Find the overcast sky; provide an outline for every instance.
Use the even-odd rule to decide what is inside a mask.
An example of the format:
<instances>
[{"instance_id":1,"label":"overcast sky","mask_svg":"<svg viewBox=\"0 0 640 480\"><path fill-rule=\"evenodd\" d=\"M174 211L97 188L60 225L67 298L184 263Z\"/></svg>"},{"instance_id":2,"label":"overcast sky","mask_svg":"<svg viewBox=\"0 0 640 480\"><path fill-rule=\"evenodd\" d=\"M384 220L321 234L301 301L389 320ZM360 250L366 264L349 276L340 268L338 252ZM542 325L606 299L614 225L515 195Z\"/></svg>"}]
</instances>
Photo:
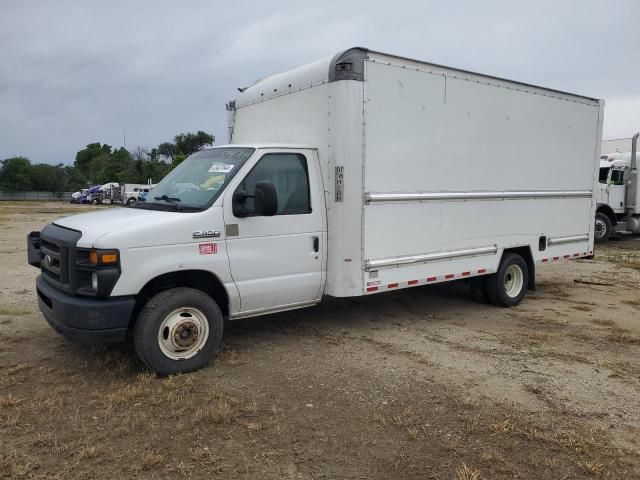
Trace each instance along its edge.
<instances>
[{"instance_id":1,"label":"overcast sky","mask_svg":"<svg viewBox=\"0 0 640 480\"><path fill-rule=\"evenodd\" d=\"M235 87L247 85L258 78L304 64L354 45L606 99L604 138L628 137L640 128L640 1L404 1L253 1L64 1L0 0L0 159L16 155L28 156L33 162L72 163L76 152L88 143L99 141L120 147L126 129L126 147L153 147L180 132L204 130L217 136L217 144L226 142L225 102L236 94Z\"/></svg>"}]
</instances>

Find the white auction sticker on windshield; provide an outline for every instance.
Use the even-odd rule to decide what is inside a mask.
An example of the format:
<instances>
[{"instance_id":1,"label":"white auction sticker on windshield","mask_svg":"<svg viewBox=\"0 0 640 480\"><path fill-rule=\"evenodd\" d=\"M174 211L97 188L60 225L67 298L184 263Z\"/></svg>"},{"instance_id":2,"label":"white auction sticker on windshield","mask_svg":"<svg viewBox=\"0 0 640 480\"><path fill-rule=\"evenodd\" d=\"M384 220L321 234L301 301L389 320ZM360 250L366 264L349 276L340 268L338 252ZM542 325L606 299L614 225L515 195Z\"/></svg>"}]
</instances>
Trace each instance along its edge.
<instances>
[{"instance_id":1,"label":"white auction sticker on windshield","mask_svg":"<svg viewBox=\"0 0 640 480\"><path fill-rule=\"evenodd\" d=\"M227 173L231 171L234 167L234 165L218 163L214 163L210 168L208 171L211 173Z\"/></svg>"}]
</instances>

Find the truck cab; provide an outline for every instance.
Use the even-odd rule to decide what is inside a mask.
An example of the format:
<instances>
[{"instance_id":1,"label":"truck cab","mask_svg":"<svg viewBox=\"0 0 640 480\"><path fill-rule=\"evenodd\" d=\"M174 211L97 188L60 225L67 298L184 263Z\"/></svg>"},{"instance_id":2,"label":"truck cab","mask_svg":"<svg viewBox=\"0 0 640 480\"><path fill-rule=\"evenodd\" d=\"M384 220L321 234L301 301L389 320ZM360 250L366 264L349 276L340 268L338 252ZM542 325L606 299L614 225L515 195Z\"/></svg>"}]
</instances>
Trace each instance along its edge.
<instances>
[{"instance_id":1,"label":"truck cab","mask_svg":"<svg viewBox=\"0 0 640 480\"><path fill-rule=\"evenodd\" d=\"M595 243L605 243L613 233L640 234L640 179L637 174L637 164L638 160L637 147L638 133L632 138L632 152L620 152L601 155L599 174L599 180L596 190L597 205L595 220Z\"/></svg>"},{"instance_id":2,"label":"truck cab","mask_svg":"<svg viewBox=\"0 0 640 480\"><path fill-rule=\"evenodd\" d=\"M323 183L316 150L313 146L290 145L232 145L212 148L198 152L179 165L152 190L151 197L128 208L112 209L64 218L28 236L29 263L41 268L37 289L40 309L52 327L71 339L88 343L120 342L126 340L131 318L137 318L133 333L136 349L145 363L160 373L191 370L202 366L220 346L223 318L242 318L312 305L318 302L323 294L326 268L326 220Z\"/></svg>"}]
</instances>

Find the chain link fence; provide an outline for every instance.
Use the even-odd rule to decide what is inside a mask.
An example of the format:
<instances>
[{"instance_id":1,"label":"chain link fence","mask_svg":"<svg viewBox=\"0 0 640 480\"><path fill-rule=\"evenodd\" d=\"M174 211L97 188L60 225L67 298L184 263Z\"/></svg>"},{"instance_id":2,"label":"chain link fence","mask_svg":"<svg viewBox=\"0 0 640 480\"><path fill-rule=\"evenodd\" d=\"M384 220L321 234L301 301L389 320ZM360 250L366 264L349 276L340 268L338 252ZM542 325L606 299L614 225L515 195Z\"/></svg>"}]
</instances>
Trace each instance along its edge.
<instances>
[{"instance_id":1,"label":"chain link fence","mask_svg":"<svg viewBox=\"0 0 640 480\"><path fill-rule=\"evenodd\" d=\"M69 202L71 199L72 192L54 192L32 191L27 191L5 192L0 191L0 201L65 201Z\"/></svg>"}]
</instances>

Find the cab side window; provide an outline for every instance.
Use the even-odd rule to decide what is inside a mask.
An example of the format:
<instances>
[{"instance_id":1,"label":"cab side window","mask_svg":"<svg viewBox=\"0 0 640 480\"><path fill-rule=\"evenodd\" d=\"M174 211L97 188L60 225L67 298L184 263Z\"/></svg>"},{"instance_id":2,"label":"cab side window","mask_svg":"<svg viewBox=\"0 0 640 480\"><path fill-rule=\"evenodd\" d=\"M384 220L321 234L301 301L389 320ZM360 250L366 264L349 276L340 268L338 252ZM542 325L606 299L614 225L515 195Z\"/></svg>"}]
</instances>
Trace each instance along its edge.
<instances>
[{"instance_id":1,"label":"cab side window","mask_svg":"<svg viewBox=\"0 0 640 480\"><path fill-rule=\"evenodd\" d=\"M262 157L238 187L237 191L243 191L248 194L253 194L257 182L266 180L272 182L275 187L277 196L277 215L307 214L312 212L311 207L308 168L306 158L300 154L279 154L267 154ZM243 208L248 212L254 212L254 198L245 198Z\"/></svg>"}]
</instances>

